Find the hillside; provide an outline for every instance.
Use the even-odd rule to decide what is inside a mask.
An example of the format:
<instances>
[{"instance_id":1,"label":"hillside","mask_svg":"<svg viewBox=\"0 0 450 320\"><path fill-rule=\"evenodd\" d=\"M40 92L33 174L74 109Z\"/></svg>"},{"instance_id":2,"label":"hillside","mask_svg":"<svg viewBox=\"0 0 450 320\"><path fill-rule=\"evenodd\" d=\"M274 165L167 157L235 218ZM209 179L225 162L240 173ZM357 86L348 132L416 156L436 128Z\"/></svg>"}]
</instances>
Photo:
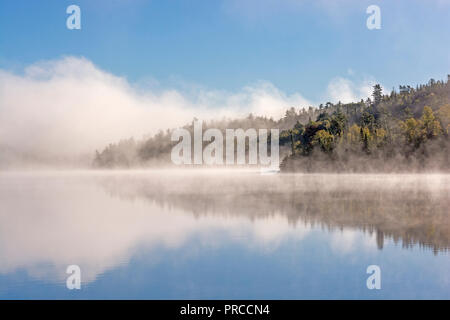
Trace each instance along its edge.
<instances>
[{"instance_id":1,"label":"hillside","mask_svg":"<svg viewBox=\"0 0 450 320\"><path fill-rule=\"evenodd\" d=\"M399 86L399 91L393 90L388 94L384 94L380 86L375 84L371 98L348 104L327 102L316 108L289 108L282 119L276 120L270 118L250 115L243 119L224 119L203 123L203 130L210 128L227 129L270 128L280 128L280 148L283 170L294 171L386 171L431 170L447 170L449 166L449 140L448 136L450 123L450 74L447 81L436 81L432 79L426 84L415 87ZM170 164L170 153L176 142L170 142L172 130L168 129L148 138L137 141L132 138L108 145L101 152L96 151L93 166L103 168L145 166L155 164ZM188 124L183 127L192 132L194 125Z\"/></svg>"}]
</instances>

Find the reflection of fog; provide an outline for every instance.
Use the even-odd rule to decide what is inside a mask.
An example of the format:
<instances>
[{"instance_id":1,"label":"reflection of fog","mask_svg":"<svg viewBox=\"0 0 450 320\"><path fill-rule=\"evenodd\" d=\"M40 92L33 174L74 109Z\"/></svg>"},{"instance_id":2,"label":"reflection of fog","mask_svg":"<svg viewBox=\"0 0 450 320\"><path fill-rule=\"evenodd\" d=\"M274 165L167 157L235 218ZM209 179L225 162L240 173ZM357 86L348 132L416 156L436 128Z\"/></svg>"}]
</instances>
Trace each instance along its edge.
<instances>
[{"instance_id":1,"label":"reflection of fog","mask_svg":"<svg viewBox=\"0 0 450 320\"><path fill-rule=\"evenodd\" d=\"M82 268L83 281L92 281L99 274L110 268L129 261L130 257L143 247L162 245L168 248L181 247L192 235L198 235L204 245L218 246L227 236L227 241L234 241L265 250L275 248L287 237L301 239L308 231L306 227L295 228L287 222L285 218L278 214L253 222L244 216L231 219L223 216L208 216L197 218L180 208L167 204L163 209L158 203L150 203L138 195L131 201L124 201L123 198L112 197L98 186L99 179L110 178L102 176L51 175L17 175L7 174L2 176L0 184L0 273L11 273L22 267L31 275L38 278L64 280L66 265L77 264ZM116 180L111 176L120 185L120 179ZM125 179L123 186L127 186Z\"/></svg>"},{"instance_id":2,"label":"reflection of fog","mask_svg":"<svg viewBox=\"0 0 450 320\"><path fill-rule=\"evenodd\" d=\"M378 247L383 248L385 238L390 238L406 247L417 243L425 247L432 248L435 252L448 250L450 243L449 207L450 203L450 175L340 175L320 174L316 175L284 174L273 176L258 176L250 173L232 174L225 170L216 175L188 172L183 175L176 174L128 175L124 177L104 177L101 184L111 195L130 200L139 197L160 205L180 208L197 216L206 216L247 217L254 220L272 216L276 213L282 214L290 224L319 225L328 229L356 228L375 236Z\"/></svg>"},{"instance_id":3,"label":"reflection of fog","mask_svg":"<svg viewBox=\"0 0 450 320\"><path fill-rule=\"evenodd\" d=\"M265 250L272 250L288 239L302 239L315 225L332 231L333 250L343 253L351 251L354 246L372 247L376 241L381 249L385 237L391 237L407 246L415 242L438 251L449 247L448 204L449 176L341 176L319 175L315 176L287 175L264 176L244 171L237 173L222 171L214 174L192 171L182 172L164 171L140 173L105 173L35 174L3 174L0 180L0 273L10 273L22 267L35 277L64 279L66 265L77 264L83 268L83 281L91 281L99 274L129 260L140 248L151 246L180 247L193 236L198 236L204 245L217 246L225 241ZM363 237L358 230L371 233L370 237Z\"/></svg>"}]
</instances>

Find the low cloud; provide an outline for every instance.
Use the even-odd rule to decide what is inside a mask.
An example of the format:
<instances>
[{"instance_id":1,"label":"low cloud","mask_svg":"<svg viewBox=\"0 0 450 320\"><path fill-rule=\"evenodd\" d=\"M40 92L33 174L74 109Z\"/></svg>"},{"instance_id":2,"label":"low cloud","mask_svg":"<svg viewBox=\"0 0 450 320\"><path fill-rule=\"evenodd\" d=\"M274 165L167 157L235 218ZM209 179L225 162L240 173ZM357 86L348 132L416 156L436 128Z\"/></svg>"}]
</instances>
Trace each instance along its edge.
<instances>
[{"instance_id":1,"label":"low cloud","mask_svg":"<svg viewBox=\"0 0 450 320\"><path fill-rule=\"evenodd\" d=\"M356 102L360 100L371 96L373 90L373 86L378 82L372 79L368 79L358 82L346 78L340 77L336 77L330 81L327 88L327 92L328 100L334 103L340 102L345 103Z\"/></svg>"},{"instance_id":2,"label":"low cloud","mask_svg":"<svg viewBox=\"0 0 450 320\"><path fill-rule=\"evenodd\" d=\"M287 108L294 107L299 108L314 105L299 93L286 94L267 81L260 81L233 92L195 87L188 92L174 89L156 89L151 86L144 88L138 83L132 84L124 78L112 74L99 68L86 58L66 57L56 60L36 63L29 66L21 74L0 70L0 149L8 148L16 153L47 158L56 157L71 157L83 154L92 154L97 149L101 149L106 145L124 138L134 137L139 139L148 134L153 134L160 130L179 127L191 121L194 117L204 120L243 117L250 113L272 117L277 120L283 116ZM371 93L375 81L371 79L359 81L338 77L329 82L324 100L334 102L349 102L367 98Z\"/></svg>"},{"instance_id":3,"label":"low cloud","mask_svg":"<svg viewBox=\"0 0 450 320\"><path fill-rule=\"evenodd\" d=\"M288 107L308 106L310 103L298 93L290 95L284 93L268 82L260 82L243 88L237 92L230 92L215 90L198 89L193 96L176 90L144 90L128 82L125 78L119 77L100 69L87 59L75 57L66 57L56 60L37 63L27 67L21 75L0 69L0 146L9 146L17 151L38 154L71 156L82 153L90 153L108 143L133 136L140 139L144 134L154 133L158 130L177 127L185 124L195 117L206 120L214 118L245 116L249 113L280 118Z\"/></svg>"}]
</instances>

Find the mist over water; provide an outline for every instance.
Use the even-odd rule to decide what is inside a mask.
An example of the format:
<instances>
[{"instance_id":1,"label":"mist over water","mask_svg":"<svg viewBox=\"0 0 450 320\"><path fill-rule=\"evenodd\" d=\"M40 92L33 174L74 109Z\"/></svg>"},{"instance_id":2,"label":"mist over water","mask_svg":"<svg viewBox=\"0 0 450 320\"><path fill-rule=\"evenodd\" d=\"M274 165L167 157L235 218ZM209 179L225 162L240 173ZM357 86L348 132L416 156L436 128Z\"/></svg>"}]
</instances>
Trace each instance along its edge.
<instances>
[{"instance_id":1,"label":"mist over water","mask_svg":"<svg viewBox=\"0 0 450 320\"><path fill-rule=\"evenodd\" d=\"M448 210L450 203L450 175L438 174L371 175L357 174L288 174L264 175L253 169L169 170L137 171L73 171L9 172L0 174L0 297L99 298L111 297L140 298L187 298L224 297L245 298L282 297L286 298L419 297L449 297L450 237ZM383 290L376 295L365 287L365 268L371 264L379 264L383 271ZM83 290L76 294L65 289L66 266L77 263L82 269Z\"/></svg>"},{"instance_id":2,"label":"mist over water","mask_svg":"<svg viewBox=\"0 0 450 320\"><path fill-rule=\"evenodd\" d=\"M53 299L184 299L194 308L164 307L167 315L197 316L229 314L226 309L208 308L201 300L221 299L231 301L253 300L251 308L268 299L450 299L450 45L448 41L450 1L381 1L279 0L178 1L17 1L0 1L0 300ZM268 302L272 318L278 310ZM230 312L243 316L241 307Z\"/></svg>"},{"instance_id":3,"label":"mist over water","mask_svg":"<svg viewBox=\"0 0 450 320\"><path fill-rule=\"evenodd\" d=\"M16 168L37 166L49 168L57 166L85 168L91 163L96 149L101 149L110 143L132 137L138 139L155 134L160 130L181 127L196 117L203 120L243 117L251 113L281 118L287 105L310 105L298 92L289 96L268 82L261 81L232 92L199 88L190 93L171 88L164 90L129 82L125 77L115 75L102 69L86 58L69 56L63 58L37 62L29 65L19 74L0 69L0 168Z\"/></svg>"}]
</instances>

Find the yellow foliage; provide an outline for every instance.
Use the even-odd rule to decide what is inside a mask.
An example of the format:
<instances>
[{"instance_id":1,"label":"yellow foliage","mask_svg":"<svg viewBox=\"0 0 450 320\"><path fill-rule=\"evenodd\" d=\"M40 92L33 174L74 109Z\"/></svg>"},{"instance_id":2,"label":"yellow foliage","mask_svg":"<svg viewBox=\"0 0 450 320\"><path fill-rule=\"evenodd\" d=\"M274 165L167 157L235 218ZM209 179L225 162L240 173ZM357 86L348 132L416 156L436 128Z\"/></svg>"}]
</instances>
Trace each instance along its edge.
<instances>
[{"instance_id":1,"label":"yellow foliage","mask_svg":"<svg viewBox=\"0 0 450 320\"><path fill-rule=\"evenodd\" d=\"M410 118L405 121L400 121L399 124L402 131L405 137L407 143L420 143L422 136L423 138L423 133L421 129L422 125L422 121L421 120L417 120L413 118Z\"/></svg>"},{"instance_id":2,"label":"yellow foliage","mask_svg":"<svg viewBox=\"0 0 450 320\"><path fill-rule=\"evenodd\" d=\"M333 147L334 136L326 131L324 130L320 130L316 132L316 133L313 140L313 144L316 144L320 146L323 151L328 152L332 151Z\"/></svg>"},{"instance_id":3,"label":"yellow foliage","mask_svg":"<svg viewBox=\"0 0 450 320\"><path fill-rule=\"evenodd\" d=\"M361 139L363 140L372 141L373 139L373 137L369 129L370 128L364 127L362 128L362 132Z\"/></svg>"},{"instance_id":4,"label":"yellow foliage","mask_svg":"<svg viewBox=\"0 0 450 320\"><path fill-rule=\"evenodd\" d=\"M425 106L423 112L422 119L421 117L422 125L422 130L425 135L425 138L432 138L437 136L441 134L442 133L442 129L439 122L435 117L431 108L427 106Z\"/></svg>"},{"instance_id":5,"label":"yellow foliage","mask_svg":"<svg viewBox=\"0 0 450 320\"><path fill-rule=\"evenodd\" d=\"M431 108L425 105L421 119L417 120L413 118L410 118L405 121L400 121L399 125L401 129L407 143L413 144L417 147L423 142L428 139L432 139L440 135L443 131L439 122L435 117L433 112Z\"/></svg>"},{"instance_id":6,"label":"yellow foliage","mask_svg":"<svg viewBox=\"0 0 450 320\"><path fill-rule=\"evenodd\" d=\"M439 109L437 113L445 128L446 127L447 127L447 131L450 124L450 104L446 104ZM448 131L447 132L448 134Z\"/></svg>"},{"instance_id":7,"label":"yellow foliage","mask_svg":"<svg viewBox=\"0 0 450 320\"><path fill-rule=\"evenodd\" d=\"M387 133L385 132L387 131L382 128L378 129L377 128L375 133L376 135L377 141L379 141L383 140L386 136Z\"/></svg>"},{"instance_id":8,"label":"yellow foliage","mask_svg":"<svg viewBox=\"0 0 450 320\"><path fill-rule=\"evenodd\" d=\"M347 134L347 142L351 144L358 144L360 140L360 129L361 129L357 124L353 124L349 129L348 133Z\"/></svg>"}]
</instances>

